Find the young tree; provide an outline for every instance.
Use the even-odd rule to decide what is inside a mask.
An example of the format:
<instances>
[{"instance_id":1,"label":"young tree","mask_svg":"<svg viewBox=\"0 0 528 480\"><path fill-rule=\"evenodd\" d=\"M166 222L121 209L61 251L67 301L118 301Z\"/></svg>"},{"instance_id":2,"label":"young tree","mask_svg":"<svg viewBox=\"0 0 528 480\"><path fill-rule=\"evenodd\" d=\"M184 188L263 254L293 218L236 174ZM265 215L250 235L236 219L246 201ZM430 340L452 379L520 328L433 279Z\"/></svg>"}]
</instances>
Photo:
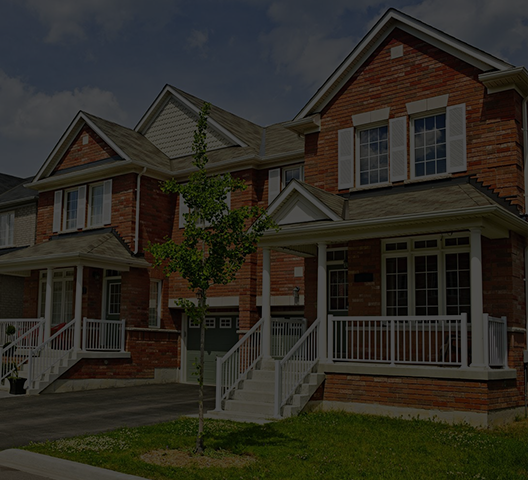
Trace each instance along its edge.
<instances>
[{"instance_id":1,"label":"young tree","mask_svg":"<svg viewBox=\"0 0 528 480\"><path fill-rule=\"evenodd\" d=\"M230 211L226 201L228 193L247 189L245 182L228 174L212 176L207 174L206 167L208 162L206 137L207 119L211 106L205 102L200 114L193 142L193 165L198 169L190 175L188 183L180 184L173 179L163 183L162 190L166 193L178 193L188 208L188 212L183 214L185 225L182 242L176 243L170 239L161 244L153 244L148 247L154 258L155 266L163 266L167 275L176 272L188 281L188 287L196 295L196 303L186 299L178 299L178 305L183 307L189 319L200 325L200 356L197 368L199 388L199 424L196 442L196 453L202 454L204 449L203 433L204 429L203 392L205 334L205 318L207 310L207 297L209 288L215 285L231 283L243 264L246 256L257 251L257 242L266 230L277 227L261 207L253 206L244 206Z\"/></svg>"}]
</instances>

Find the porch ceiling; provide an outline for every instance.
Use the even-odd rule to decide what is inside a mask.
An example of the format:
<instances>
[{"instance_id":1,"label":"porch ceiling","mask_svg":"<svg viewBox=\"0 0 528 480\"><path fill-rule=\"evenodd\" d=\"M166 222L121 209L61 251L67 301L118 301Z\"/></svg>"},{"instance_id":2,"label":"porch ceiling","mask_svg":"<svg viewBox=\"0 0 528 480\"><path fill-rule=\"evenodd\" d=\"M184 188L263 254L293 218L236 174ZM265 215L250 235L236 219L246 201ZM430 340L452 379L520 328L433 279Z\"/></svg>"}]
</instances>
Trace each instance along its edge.
<instances>
[{"instance_id":1,"label":"porch ceiling","mask_svg":"<svg viewBox=\"0 0 528 480\"><path fill-rule=\"evenodd\" d=\"M131 267L146 268L151 265L142 258L134 257L122 241L111 231L107 229L102 232L89 234L76 234L64 237L58 236L53 238L49 241L7 254L0 258L0 274L27 275L30 271L49 267L56 268L82 265L90 267L127 271Z\"/></svg>"}]
</instances>

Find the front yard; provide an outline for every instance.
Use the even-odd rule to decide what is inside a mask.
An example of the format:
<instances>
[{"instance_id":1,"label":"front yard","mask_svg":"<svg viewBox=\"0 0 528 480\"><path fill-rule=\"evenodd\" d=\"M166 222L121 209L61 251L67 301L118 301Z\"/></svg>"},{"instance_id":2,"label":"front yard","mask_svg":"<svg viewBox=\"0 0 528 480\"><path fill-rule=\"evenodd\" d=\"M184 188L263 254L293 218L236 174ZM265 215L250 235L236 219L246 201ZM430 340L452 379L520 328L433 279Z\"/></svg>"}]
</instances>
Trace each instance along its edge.
<instances>
[{"instance_id":1,"label":"front yard","mask_svg":"<svg viewBox=\"0 0 528 480\"><path fill-rule=\"evenodd\" d=\"M311 413L294 418L264 425L247 424L210 420L206 420L206 438L207 456L198 463L180 466L182 459L174 456L173 450L192 450L198 420L185 418L173 422L132 429L125 428L102 434L29 445L29 450L154 479L351 479L462 479L511 480L528 478L528 421L524 420L494 431L482 431L466 426L453 426L418 420L401 420L341 413ZM176 458L177 466L164 466L147 462L140 457L149 460L155 457L158 463L167 463Z\"/></svg>"}]
</instances>

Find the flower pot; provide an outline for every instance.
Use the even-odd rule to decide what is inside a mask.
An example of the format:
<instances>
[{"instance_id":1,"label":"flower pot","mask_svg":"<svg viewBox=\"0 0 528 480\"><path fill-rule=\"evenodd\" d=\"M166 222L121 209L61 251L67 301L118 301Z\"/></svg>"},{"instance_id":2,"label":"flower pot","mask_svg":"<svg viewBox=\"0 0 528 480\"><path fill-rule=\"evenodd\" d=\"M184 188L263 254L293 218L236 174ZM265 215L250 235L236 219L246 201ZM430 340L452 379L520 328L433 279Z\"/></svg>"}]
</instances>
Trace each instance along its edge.
<instances>
[{"instance_id":1,"label":"flower pot","mask_svg":"<svg viewBox=\"0 0 528 480\"><path fill-rule=\"evenodd\" d=\"M11 394L18 395L25 394L26 390L24 389L24 385L27 379L23 378L9 378L10 385L10 389L9 393Z\"/></svg>"}]
</instances>

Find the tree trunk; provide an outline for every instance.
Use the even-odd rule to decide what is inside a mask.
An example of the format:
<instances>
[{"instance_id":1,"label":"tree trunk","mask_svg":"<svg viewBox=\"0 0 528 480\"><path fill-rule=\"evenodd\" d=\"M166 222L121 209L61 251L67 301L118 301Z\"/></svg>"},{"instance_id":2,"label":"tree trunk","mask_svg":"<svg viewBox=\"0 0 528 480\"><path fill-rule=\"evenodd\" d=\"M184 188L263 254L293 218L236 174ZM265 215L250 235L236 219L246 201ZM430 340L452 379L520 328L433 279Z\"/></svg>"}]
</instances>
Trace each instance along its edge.
<instances>
[{"instance_id":1,"label":"tree trunk","mask_svg":"<svg viewBox=\"0 0 528 480\"><path fill-rule=\"evenodd\" d=\"M204 390L204 368L205 346L205 309L206 299L205 292L201 291L198 300L201 315L200 322L200 355L198 369L198 380L199 386L198 405L199 409L198 416L199 420L198 431L196 441L196 453L203 456L204 448L203 436L204 428L204 410L203 406Z\"/></svg>"}]
</instances>

